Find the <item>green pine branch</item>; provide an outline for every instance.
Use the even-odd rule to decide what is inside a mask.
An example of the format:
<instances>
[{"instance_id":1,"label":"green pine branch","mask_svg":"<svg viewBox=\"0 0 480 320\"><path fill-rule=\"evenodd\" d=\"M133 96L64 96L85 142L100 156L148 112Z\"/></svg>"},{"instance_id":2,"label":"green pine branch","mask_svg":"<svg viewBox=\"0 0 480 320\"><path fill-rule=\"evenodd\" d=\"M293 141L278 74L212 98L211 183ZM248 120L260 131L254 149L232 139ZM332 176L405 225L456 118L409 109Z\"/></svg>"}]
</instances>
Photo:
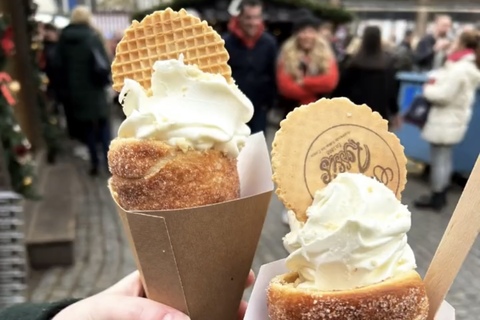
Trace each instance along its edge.
<instances>
[{"instance_id":1,"label":"green pine branch","mask_svg":"<svg viewBox=\"0 0 480 320\"><path fill-rule=\"evenodd\" d=\"M338 7L312 0L269 0L263 2L267 4L282 5L292 8L309 8L315 15L324 20L332 22L336 24L341 24L350 22L354 19L354 15L344 8ZM179 10L182 8L186 8L202 6L213 6L217 2L214 0L175 0L168 4L164 4L142 11L134 13L131 17L135 20L140 21L147 15L157 10L163 10L169 7L175 10Z\"/></svg>"},{"instance_id":2,"label":"green pine branch","mask_svg":"<svg viewBox=\"0 0 480 320\"><path fill-rule=\"evenodd\" d=\"M4 161L9 173L11 185L13 190L18 193L29 199L39 199L35 186L35 170L32 157L29 148L29 144L25 136L21 130L15 118L11 107L2 95L0 95L0 137L2 145ZM21 155L18 151L22 151Z\"/></svg>"}]
</instances>

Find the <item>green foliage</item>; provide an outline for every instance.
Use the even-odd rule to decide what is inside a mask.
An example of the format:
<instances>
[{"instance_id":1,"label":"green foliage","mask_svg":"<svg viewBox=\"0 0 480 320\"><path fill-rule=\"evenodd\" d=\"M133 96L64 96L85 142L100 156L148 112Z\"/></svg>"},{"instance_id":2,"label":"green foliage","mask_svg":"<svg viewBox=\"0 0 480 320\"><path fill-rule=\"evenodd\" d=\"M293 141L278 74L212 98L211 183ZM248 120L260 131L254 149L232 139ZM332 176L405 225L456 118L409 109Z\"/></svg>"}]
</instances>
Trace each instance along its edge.
<instances>
[{"instance_id":1,"label":"green foliage","mask_svg":"<svg viewBox=\"0 0 480 320\"><path fill-rule=\"evenodd\" d=\"M306 8L310 10L318 17L325 20L338 24L347 23L352 21L354 17L352 13L345 9L326 4L313 0L273 0L272 3L276 3L285 5L290 6Z\"/></svg>"},{"instance_id":2,"label":"green foliage","mask_svg":"<svg viewBox=\"0 0 480 320\"><path fill-rule=\"evenodd\" d=\"M293 8L298 8L302 7L310 9L315 15L324 20L330 21L336 24L348 23L353 20L354 17L352 13L344 9L326 4L313 0L264 0L263 2L267 4L280 5L284 5ZM133 14L132 18L136 20L140 21L147 15L157 10L163 10L170 6L174 10L179 10L182 8L188 8L192 7L214 5L216 1L214 0L174 0L173 3L160 5L147 10L138 12Z\"/></svg>"},{"instance_id":3,"label":"green foliage","mask_svg":"<svg viewBox=\"0 0 480 320\"><path fill-rule=\"evenodd\" d=\"M0 137L3 149L4 162L8 170L13 190L27 198L32 199L38 199L38 195L35 188L34 182L35 178L33 161L30 149L30 145L20 128L14 117L12 107L7 102L3 95L0 94Z\"/></svg>"},{"instance_id":4,"label":"green foliage","mask_svg":"<svg viewBox=\"0 0 480 320\"><path fill-rule=\"evenodd\" d=\"M62 132L58 124L58 116L54 114L49 106L48 100L46 94L46 85L43 81L44 76L39 67L39 63L38 58L43 46L40 42L33 45L38 27L38 23L34 18L37 7L31 2L27 9L27 30L30 41L30 56L33 72L33 78L36 80L37 92L36 96L37 100L37 106L39 109L39 114L41 119L42 133L48 153L57 154L61 148L61 144Z\"/></svg>"},{"instance_id":5,"label":"green foliage","mask_svg":"<svg viewBox=\"0 0 480 320\"><path fill-rule=\"evenodd\" d=\"M47 152L56 154L61 151L61 144L63 136L61 128L59 127L59 123L58 116L55 114L53 112L49 106L49 101L45 93L45 85L42 81L42 73L35 64L34 68L38 91L37 92L37 105L40 111L41 124L43 137L47 148Z\"/></svg>"},{"instance_id":6,"label":"green foliage","mask_svg":"<svg viewBox=\"0 0 480 320\"><path fill-rule=\"evenodd\" d=\"M30 144L21 130L20 126L14 117L13 107L3 94L3 91L0 91L0 141L2 148L2 159L8 173L11 186L14 191L29 199L38 199L39 197L35 188L35 173ZM7 54L1 46L0 51L0 72L4 72L7 61ZM6 17L0 17L0 38L4 38L6 29L9 25ZM8 83L4 83L5 87L4 89L8 90Z\"/></svg>"}]
</instances>

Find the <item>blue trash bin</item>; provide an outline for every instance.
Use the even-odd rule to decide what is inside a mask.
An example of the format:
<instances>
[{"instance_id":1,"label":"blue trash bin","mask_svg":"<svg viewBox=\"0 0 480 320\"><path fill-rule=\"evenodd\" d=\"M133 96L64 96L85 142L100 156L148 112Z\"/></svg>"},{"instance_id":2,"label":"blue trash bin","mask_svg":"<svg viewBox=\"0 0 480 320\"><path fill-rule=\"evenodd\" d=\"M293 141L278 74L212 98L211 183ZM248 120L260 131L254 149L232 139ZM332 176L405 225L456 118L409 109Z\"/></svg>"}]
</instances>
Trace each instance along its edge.
<instances>
[{"instance_id":1,"label":"blue trash bin","mask_svg":"<svg viewBox=\"0 0 480 320\"><path fill-rule=\"evenodd\" d=\"M463 176L468 177L480 152L480 90L478 90L474 106L473 113L469 128L463 141L454 147L454 171ZM404 147L406 156L410 159L428 164L430 164L430 155L429 144L421 138L421 130L412 125L405 123L400 130L396 132ZM403 114L407 111L415 96L422 92L422 88L427 78L426 74L422 73L405 72L397 73L397 77L401 82L400 86L399 99L400 112Z\"/></svg>"}]
</instances>

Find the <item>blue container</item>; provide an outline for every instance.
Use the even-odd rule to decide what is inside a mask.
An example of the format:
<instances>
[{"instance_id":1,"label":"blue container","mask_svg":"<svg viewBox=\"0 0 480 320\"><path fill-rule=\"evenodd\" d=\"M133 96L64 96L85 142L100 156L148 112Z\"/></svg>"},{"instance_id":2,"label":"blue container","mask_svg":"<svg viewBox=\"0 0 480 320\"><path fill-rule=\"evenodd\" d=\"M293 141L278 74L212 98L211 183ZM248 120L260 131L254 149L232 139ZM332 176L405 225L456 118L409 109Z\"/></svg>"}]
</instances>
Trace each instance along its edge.
<instances>
[{"instance_id":1,"label":"blue container","mask_svg":"<svg viewBox=\"0 0 480 320\"><path fill-rule=\"evenodd\" d=\"M473 113L469 128L463 141L455 146L454 151L454 171L464 176L468 176L472 170L476 160L480 152L480 91L479 89L474 105ZM428 164L430 163L430 153L429 144L421 138L421 130L414 126L406 123L396 132L402 143L405 148L405 153L408 158ZM426 74L405 72L401 72L396 76L401 82L399 97L400 112L403 114L407 111L415 96L422 92L422 88L427 78Z\"/></svg>"}]
</instances>

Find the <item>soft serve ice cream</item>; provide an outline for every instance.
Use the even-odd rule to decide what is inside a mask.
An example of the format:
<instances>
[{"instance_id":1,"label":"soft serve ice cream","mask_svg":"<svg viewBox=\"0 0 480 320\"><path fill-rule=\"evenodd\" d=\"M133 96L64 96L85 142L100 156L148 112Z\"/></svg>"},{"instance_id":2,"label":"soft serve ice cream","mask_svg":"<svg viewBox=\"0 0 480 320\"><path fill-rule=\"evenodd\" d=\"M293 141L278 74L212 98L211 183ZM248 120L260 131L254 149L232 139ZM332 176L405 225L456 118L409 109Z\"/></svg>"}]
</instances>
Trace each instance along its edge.
<instances>
[{"instance_id":1,"label":"soft serve ice cream","mask_svg":"<svg viewBox=\"0 0 480 320\"><path fill-rule=\"evenodd\" d=\"M315 289L324 291L347 290L375 284L401 273L410 271L416 268L414 253L407 242L407 234L411 225L411 215L406 206L401 204L393 192L383 184L362 174L350 173L342 173L323 189L316 192L312 204L307 210L307 221L303 223L297 221L293 213L290 213L291 232L284 237L284 245L290 253L286 263L289 270L298 272L299 276L297 283L298 287Z\"/></svg>"},{"instance_id":2,"label":"soft serve ice cream","mask_svg":"<svg viewBox=\"0 0 480 320\"><path fill-rule=\"evenodd\" d=\"M222 75L203 72L197 66L184 64L182 55L178 60L171 60L157 61L153 66L153 73L151 81L151 96L148 95L138 82L130 79L125 79L124 86L119 96L126 118L119 128L118 137L123 138L132 138L161 140L185 150L192 149L199 150L216 149L236 157L250 134L250 130L246 123L253 117L253 106L251 102L238 88L235 84L229 84Z\"/></svg>"}]
</instances>

